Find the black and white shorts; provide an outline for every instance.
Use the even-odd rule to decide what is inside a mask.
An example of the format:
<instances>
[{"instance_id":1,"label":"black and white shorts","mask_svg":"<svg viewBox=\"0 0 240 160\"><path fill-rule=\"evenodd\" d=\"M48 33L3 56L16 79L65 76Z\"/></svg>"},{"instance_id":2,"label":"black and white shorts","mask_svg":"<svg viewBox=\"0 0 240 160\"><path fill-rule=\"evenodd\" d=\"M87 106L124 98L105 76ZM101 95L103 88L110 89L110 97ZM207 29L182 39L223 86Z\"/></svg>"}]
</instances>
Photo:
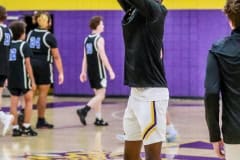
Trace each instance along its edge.
<instances>
[{"instance_id":1,"label":"black and white shorts","mask_svg":"<svg viewBox=\"0 0 240 160\"><path fill-rule=\"evenodd\" d=\"M52 84L53 82L53 68L51 63L49 63L45 62L45 63L33 61L32 64L33 72L36 84L39 85L48 84Z\"/></svg>"},{"instance_id":2,"label":"black and white shorts","mask_svg":"<svg viewBox=\"0 0 240 160\"><path fill-rule=\"evenodd\" d=\"M91 88L96 89L106 88L107 86L107 79L95 80L97 79L89 79L90 84Z\"/></svg>"},{"instance_id":3,"label":"black and white shorts","mask_svg":"<svg viewBox=\"0 0 240 160\"><path fill-rule=\"evenodd\" d=\"M3 75L0 75L0 87L4 87L5 80L7 79L7 76Z\"/></svg>"}]
</instances>

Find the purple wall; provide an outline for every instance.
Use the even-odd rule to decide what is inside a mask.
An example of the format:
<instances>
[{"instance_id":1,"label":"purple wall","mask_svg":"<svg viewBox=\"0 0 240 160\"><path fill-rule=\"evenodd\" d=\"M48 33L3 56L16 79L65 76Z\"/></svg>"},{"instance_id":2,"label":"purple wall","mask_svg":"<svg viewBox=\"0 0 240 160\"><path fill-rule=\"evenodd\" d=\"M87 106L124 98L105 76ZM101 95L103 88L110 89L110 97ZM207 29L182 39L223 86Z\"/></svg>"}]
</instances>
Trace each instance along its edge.
<instances>
[{"instance_id":1,"label":"purple wall","mask_svg":"<svg viewBox=\"0 0 240 160\"><path fill-rule=\"evenodd\" d=\"M166 52L165 63L168 82L171 96L186 97L202 97L204 91L203 87L207 52L210 47L212 42L222 37L230 32L225 16L220 10L190 10L188 11L180 10L178 11L170 11L167 17L165 33L165 48ZM103 35L105 39L106 47L106 51L117 77L115 81L109 81L107 93L109 95L128 95L129 91L129 87L123 86L123 72L124 50L121 27L120 22L123 15L122 11L54 11L54 29L56 37L57 37L63 61L65 73L65 82L63 86L54 85L54 91L56 95L93 95L88 83L81 84L79 80L79 74L81 70L81 65L83 50L83 42L84 38L90 31L88 28L88 22L91 17L95 15L100 15L104 17L105 27L105 31ZM16 15L16 12L11 13Z\"/></svg>"}]
</instances>

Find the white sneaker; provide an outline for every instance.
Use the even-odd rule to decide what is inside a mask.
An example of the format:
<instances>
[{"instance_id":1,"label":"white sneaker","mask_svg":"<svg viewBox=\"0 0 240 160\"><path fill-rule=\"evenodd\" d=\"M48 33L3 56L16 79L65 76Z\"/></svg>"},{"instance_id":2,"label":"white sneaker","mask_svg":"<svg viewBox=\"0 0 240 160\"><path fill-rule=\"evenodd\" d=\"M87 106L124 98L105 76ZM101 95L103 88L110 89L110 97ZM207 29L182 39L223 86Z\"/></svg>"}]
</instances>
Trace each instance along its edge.
<instances>
[{"instance_id":1,"label":"white sneaker","mask_svg":"<svg viewBox=\"0 0 240 160\"><path fill-rule=\"evenodd\" d=\"M3 118L2 119L3 126L2 135L5 136L11 125L14 119L14 116L10 114L5 114Z\"/></svg>"}]
</instances>

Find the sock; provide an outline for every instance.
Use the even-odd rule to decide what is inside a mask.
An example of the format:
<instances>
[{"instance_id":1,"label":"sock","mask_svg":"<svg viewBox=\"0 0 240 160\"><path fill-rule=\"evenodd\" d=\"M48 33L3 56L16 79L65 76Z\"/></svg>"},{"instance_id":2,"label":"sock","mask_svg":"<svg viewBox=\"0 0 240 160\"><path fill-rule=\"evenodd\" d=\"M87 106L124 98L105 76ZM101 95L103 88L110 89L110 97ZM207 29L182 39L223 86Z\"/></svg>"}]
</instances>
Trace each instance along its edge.
<instances>
[{"instance_id":1,"label":"sock","mask_svg":"<svg viewBox=\"0 0 240 160\"><path fill-rule=\"evenodd\" d=\"M38 118L38 123L45 123L45 118Z\"/></svg>"},{"instance_id":2,"label":"sock","mask_svg":"<svg viewBox=\"0 0 240 160\"><path fill-rule=\"evenodd\" d=\"M28 123L23 123L23 125L25 128L29 128L30 126L30 124Z\"/></svg>"},{"instance_id":3,"label":"sock","mask_svg":"<svg viewBox=\"0 0 240 160\"><path fill-rule=\"evenodd\" d=\"M100 120L102 119L102 117L101 112L97 112L96 114L96 118Z\"/></svg>"},{"instance_id":4,"label":"sock","mask_svg":"<svg viewBox=\"0 0 240 160\"><path fill-rule=\"evenodd\" d=\"M15 129L19 129L19 126L17 125L13 125L12 128Z\"/></svg>"},{"instance_id":5,"label":"sock","mask_svg":"<svg viewBox=\"0 0 240 160\"><path fill-rule=\"evenodd\" d=\"M86 111L87 112L91 110L91 107L87 105L84 107L85 112Z\"/></svg>"}]
</instances>

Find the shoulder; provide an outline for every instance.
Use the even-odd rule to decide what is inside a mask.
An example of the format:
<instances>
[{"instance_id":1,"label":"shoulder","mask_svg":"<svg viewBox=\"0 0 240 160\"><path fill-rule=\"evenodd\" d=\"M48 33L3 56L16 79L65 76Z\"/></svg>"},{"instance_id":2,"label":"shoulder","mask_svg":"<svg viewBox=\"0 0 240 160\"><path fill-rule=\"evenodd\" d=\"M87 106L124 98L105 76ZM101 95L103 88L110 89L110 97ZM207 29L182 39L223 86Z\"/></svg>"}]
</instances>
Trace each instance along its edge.
<instances>
[{"instance_id":1,"label":"shoulder","mask_svg":"<svg viewBox=\"0 0 240 160\"><path fill-rule=\"evenodd\" d=\"M226 37L222 39L218 40L212 44L212 46L210 50L212 52L216 53L220 53L224 52L224 47L229 45L230 43L229 44L230 40L230 37L228 37L230 36Z\"/></svg>"}]
</instances>

